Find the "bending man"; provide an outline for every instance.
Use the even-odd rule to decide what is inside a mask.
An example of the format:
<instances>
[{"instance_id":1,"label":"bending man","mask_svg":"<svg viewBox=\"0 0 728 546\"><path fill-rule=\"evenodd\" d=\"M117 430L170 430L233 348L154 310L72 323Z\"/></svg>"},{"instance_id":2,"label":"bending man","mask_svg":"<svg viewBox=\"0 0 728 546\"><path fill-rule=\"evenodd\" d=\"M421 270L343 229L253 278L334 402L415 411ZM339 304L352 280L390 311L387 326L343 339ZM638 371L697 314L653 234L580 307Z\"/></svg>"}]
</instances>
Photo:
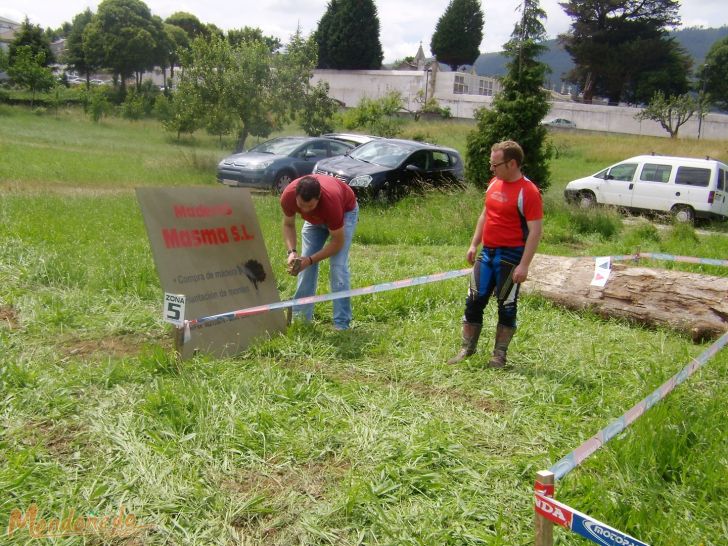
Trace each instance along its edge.
<instances>
[{"instance_id":1,"label":"bending man","mask_svg":"<svg viewBox=\"0 0 728 546\"><path fill-rule=\"evenodd\" d=\"M490 168L493 176L486 190L483 210L477 222L466 258L473 268L469 293L466 301L462 333L462 346L460 352L447 363L455 364L475 353L482 327L484 310L491 296L495 293L498 303L498 320L493 355L489 363L489 367L500 368L505 366L507 349L516 330L517 302L520 284L527 279L529 266L535 254L542 232L543 205L540 193L536 185L523 176L520 169L524 158L523 150L515 141L503 141L492 146L490 158ZM477 260L478 246L481 242L483 247Z\"/></svg>"},{"instance_id":2,"label":"bending man","mask_svg":"<svg viewBox=\"0 0 728 546\"><path fill-rule=\"evenodd\" d=\"M291 182L282 193L280 203L284 213L283 236L288 252L289 274L298 276L295 298L313 296L316 291L318 276L318 262L330 258L330 279L331 293L350 290L349 251L358 219L358 206L355 194L349 186L335 178L323 175L307 175ZM352 317L350 297L333 300L333 326L338 330L349 329ZM294 316L302 316L310 322L313 314L313 303L292 308ZM305 220L301 232L302 246L300 256L296 246L297 239L295 221L296 212Z\"/></svg>"}]
</instances>

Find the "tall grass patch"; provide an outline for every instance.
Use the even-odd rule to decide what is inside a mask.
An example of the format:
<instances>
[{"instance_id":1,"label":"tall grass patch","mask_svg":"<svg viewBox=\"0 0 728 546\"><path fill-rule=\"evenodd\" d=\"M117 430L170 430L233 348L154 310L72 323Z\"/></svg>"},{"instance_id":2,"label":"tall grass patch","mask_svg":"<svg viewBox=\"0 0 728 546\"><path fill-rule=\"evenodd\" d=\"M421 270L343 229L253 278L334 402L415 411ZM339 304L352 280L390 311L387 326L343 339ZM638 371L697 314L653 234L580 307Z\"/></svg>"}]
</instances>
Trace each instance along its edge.
<instances>
[{"instance_id":1,"label":"tall grass patch","mask_svg":"<svg viewBox=\"0 0 728 546\"><path fill-rule=\"evenodd\" d=\"M551 465L665 381L706 348L668 330L652 330L563 309L540 297L521 297L518 328L505 371L487 368L497 317L494 301L487 309L479 351L461 367L443 363L458 350L467 277L353 299L354 328L342 333L331 328L331 303L317 305L313 324L294 323L285 333L261 340L233 359L199 356L182 363L174 357L169 327L161 322L161 291L132 186L160 184L156 176L115 178L102 166L116 167L115 153L176 158L168 183L208 184L197 176L218 151L200 136L182 145L159 135L153 125L116 120L103 121L97 129L89 120L71 119L67 137L97 156L95 181L72 182L77 156L58 147L57 174L43 175L10 160L15 178L0 188L0 456L0 530L7 530L9 511L36 503L44 518L64 513L114 515L122 504L145 528L126 541L141 544L267 545L446 544L527 544L533 541L533 480L536 471ZM724 350L669 397L558 484L558 498L652 544L721 544L728 525L724 412L728 358ZM409 196L392 206L363 205L351 255L352 285L356 287L466 267L465 254L483 202L483 193L467 187L462 191ZM549 191L541 252L566 255L622 254L636 249L722 258L728 255L728 240L722 235L620 223L606 210L582 217ZM256 192L253 199L282 299L293 297L296 279L286 274L278 197ZM568 135L568 153L556 160L554 172L567 172L601 142L596 135ZM36 117L15 108L10 115L22 140L45 139ZM717 266L656 263L719 275L728 273ZM444 144L453 126L432 124L424 129ZM88 536L53 540L60 544L121 542ZM27 544L28 532L17 532L2 544ZM556 530L557 541L575 545L579 539ZM327 292L328 266L322 263L320 292ZM0 128L3 147L11 138Z\"/></svg>"}]
</instances>

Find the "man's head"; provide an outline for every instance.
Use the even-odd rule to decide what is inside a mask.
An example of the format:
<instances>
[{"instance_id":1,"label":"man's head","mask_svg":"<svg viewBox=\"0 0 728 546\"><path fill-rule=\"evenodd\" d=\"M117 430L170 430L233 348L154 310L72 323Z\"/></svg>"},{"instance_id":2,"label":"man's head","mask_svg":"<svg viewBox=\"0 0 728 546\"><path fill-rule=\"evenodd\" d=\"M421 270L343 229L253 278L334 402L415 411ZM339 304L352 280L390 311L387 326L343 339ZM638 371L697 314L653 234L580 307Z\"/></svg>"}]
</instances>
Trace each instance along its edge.
<instances>
[{"instance_id":1,"label":"man's head","mask_svg":"<svg viewBox=\"0 0 728 546\"><path fill-rule=\"evenodd\" d=\"M509 140L494 144L491 149L490 162L490 168L492 173L499 178L508 181L514 181L521 177L520 167L524 158L524 154L522 149L518 143Z\"/></svg>"},{"instance_id":2,"label":"man's head","mask_svg":"<svg viewBox=\"0 0 728 546\"><path fill-rule=\"evenodd\" d=\"M319 180L312 176L304 176L297 182L296 189L296 203L299 209L304 213L308 213L314 210L318 204L321 192Z\"/></svg>"}]
</instances>

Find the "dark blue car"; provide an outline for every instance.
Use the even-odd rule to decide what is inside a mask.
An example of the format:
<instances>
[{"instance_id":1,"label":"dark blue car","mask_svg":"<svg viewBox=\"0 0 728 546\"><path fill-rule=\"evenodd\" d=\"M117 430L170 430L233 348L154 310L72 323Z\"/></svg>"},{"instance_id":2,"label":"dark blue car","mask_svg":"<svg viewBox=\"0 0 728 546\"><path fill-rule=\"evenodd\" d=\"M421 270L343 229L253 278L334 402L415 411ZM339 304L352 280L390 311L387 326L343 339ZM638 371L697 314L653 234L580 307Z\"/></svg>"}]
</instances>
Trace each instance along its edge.
<instances>
[{"instance_id":1,"label":"dark blue car","mask_svg":"<svg viewBox=\"0 0 728 546\"><path fill-rule=\"evenodd\" d=\"M319 161L315 168L316 173L329 175L338 178L352 187L357 194L378 200L391 200L403 195L411 188L456 186L462 184L464 177L464 165L461 157L455 149L415 141L396 139L377 139L362 145L345 155Z\"/></svg>"}]
</instances>

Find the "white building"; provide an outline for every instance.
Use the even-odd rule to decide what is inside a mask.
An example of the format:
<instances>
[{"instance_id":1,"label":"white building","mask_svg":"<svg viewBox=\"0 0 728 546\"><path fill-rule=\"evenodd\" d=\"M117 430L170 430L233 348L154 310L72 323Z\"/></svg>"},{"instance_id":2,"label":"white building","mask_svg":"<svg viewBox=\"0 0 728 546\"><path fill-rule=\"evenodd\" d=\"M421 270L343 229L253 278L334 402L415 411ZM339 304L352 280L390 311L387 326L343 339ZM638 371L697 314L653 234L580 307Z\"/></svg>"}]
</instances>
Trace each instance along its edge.
<instances>
[{"instance_id":1,"label":"white building","mask_svg":"<svg viewBox=\"0 0 728 546\"><path fill-rule=\"evenodd\" d=\"M420 103L416 102L419 92L427 98L434 97L442 108L448 107L455 118L474 118L474 111L483 107L490 107L493 97L501 88L497 78L482 76L461 72L449 72L437 70L437 64L433 63L430 67L420 70L315 70L311 82L326 81L330 86L329 95L348 107L355 107L362 98L378 99L392 91L399 91L403 99L405 108L411 111L418 110ZM565 96L562 100L552 100L548 118L565 118L575 122L578 129L665 137L670 135L655 121L637 121L634 116L642 110L635 107L577 103ZM679 138L704 138L728 141L728 115L711 113L705 116L700 124L697 114L679 129Z\"/></svg>"}]
</instances>

